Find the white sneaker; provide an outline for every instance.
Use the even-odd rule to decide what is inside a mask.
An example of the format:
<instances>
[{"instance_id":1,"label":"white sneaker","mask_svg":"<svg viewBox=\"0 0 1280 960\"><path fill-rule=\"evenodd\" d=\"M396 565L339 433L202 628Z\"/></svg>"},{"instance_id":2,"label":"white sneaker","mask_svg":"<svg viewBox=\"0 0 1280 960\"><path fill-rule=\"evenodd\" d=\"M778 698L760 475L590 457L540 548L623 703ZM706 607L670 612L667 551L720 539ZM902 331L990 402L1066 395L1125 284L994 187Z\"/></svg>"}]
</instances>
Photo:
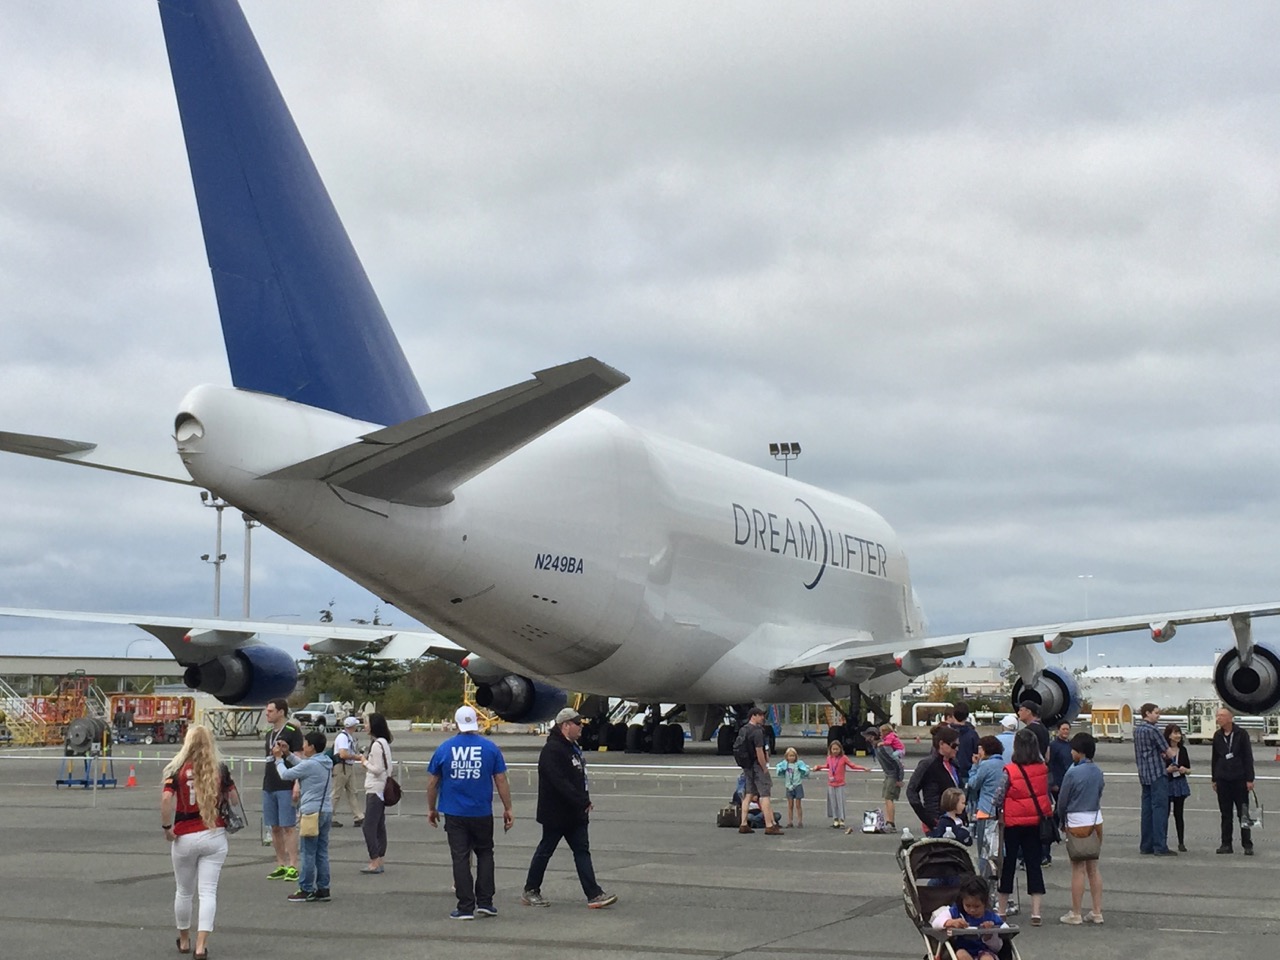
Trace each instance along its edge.
<instances>
[{"instance_id":1,"label":"white sneaker","mask_svg":"<svg viewBox=\"0 0 1280 960\"><path fill-rule=\"evenodd\" d=\"M1061 917L1060 918L1060 922L1064 924L1075 925L1079 925L1083 923L1083 919L1079 913L1069 912Z\"/></svg>"},{"instance_id":2,"label":"white sneaker","mask_svg":"<svg viewBox=\"0 0 1280 960\"><path fill-rule=\"evenodd\" d=\"M1097 914L1090 912L1085 918L1088 922L1100 925L1104 923L1104 918L1102 914Z\"/></svg>"}]
</instances>

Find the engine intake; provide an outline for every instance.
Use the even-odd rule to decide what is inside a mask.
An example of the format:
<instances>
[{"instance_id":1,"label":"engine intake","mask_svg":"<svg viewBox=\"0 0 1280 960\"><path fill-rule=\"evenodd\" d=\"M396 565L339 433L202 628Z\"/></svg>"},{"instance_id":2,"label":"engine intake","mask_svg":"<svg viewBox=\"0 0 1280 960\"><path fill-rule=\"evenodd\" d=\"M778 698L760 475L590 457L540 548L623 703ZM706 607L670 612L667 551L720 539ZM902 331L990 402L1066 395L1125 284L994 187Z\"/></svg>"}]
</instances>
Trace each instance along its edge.
<instances>
[{"instance_id":1,"label":"engine intake","mask_svg":"<svg viewBox=\"0 0 1280 960\"><path fill-rule=\"evenodd\" d=\"M477 684L476 701L481 707L492 711L505 721L514 722L535 723L550 720L567 704L567 691L515 674L508 674L493 682Z\"/></svg>"},{"instance_id":2,"label":"engine intake","mask_svg":"<svg viewBox=\"0 0 1280 960\"><path fill-rule=\"evenodd\" d=\"M183 676L184 682L192 689L211 694L227 705L262 705L273 699L287 697L293 692L297 684L297 668L293 659L286 651L264 644L255 644L198 665L187 666Z\"/></svg>"},{"instance_id":3,"label":"engine intake","mask_svg":"<svg viewBox=\"0 0 1280 960\"><path fill-rule=\"evenodd\" d=\"M1015 707L1024 700L1031 700L1039 704L1041 721L1051 728L1063 722L1073 722L1079 713L1081 702L1079 687L1073 675L1057 667L1050 666L1043 669L1039 677L1033 685L1026 685L1021 678L1014 683L1012 701Z\"/></svg>"},{"instance_id":4,"label":"engine intake","mask_svg":"<svg viewBox=\"0 0 1280 960\"><path fill-rule=\"evenodd\" d=\"M1217 660L1214 671L1214 686L1221 700L1237 714L1256 715L1274 712L1280 704L1280 657L1265 646L1255 644L1252 648L1250 663L1246 666L1241 663L1239 650L1230 648Z\"/></svg>"}]
</instances>

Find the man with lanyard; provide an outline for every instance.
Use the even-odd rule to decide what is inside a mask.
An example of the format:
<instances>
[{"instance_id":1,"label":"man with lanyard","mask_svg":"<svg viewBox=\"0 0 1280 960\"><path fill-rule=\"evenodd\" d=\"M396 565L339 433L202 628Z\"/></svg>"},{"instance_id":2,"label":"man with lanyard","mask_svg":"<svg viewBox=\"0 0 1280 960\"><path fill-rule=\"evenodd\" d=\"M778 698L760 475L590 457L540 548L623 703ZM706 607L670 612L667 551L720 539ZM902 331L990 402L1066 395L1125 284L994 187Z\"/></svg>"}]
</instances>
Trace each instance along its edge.
<instances>
[{"instance_id":1,"label":"man with lanyard","mask_svg":"<svg viewBox=\"0 0 1280 960\"><path fill-rule=\"evenodd\" d=\"M1233 820L1239 818L1242 848L1246 856L1253 856L1251 830L1246 826L1250 793L1254 788L1254 767L1250 739L1245 731L1235 726L1232 711L1224 707L1216 712L1217 730L1212 738L1211 773L1212 785L1217 797L1221 819L1221 845L1215 853L1232 854Z\"/></svg>"},{"instance_id":2,"label":"man with lanyard","mask_svg":"<svg viewBox=\"0 0 1280 960\"><path fill-rule=\"evenodd\" d=\"M332 805L335 818L338 811L340 797L345 793L348 807L352 813L355 826L359 827L363 824L362 809L357 800L363 800L363 787L364 777L362 768L357 772L359 749L354 737L355 732L361 725L361 721L352 715L343 721L343 730L336 735L333 750L333 786ZM340 828L344 825L334 818L331 826Z\"/></svg>"},{"instance_id":3,"label":"man with lanyard","mask_svg":"<svg viewBox=\"0 0 1280 960\"><path fill-rule=\"evenodd\" d=\"M292 753L301 753L304 739L300 730L288 720L289 709L286 699L278 698L270 701L265 708L265 719L271 725L266 737L265 752L268 759L264 769L263 786L263 824L271 828L272 844L276 859L276 867L267 877L294 882L300 878L297 867L299 842L294 798L297 788L284 781L276 770L276 741L282 741Z\"/></svg>"},{"instance_id":4,"label":"man with lanyard","mask_svg":"<svg viewBox=\"0 0 1280 960\"><path fill-rule=\"evenodd\" d=\"M584 759L577 743L582 733L582 718L575 709L566 707L557 714L539 757L538 768L538 794L536 819L542 826L542 837L532 857L521 902L528 906L548 907L551 903L540 891L547 866L561 839L565 839L573 852L576 871L589 908L605 908L616 902L617 896L603 891L595 877L589 846L588 823L592 808Z\"/></svg>"},{"instance_id":5,"label":"man with lanyard","mask_svg":"<svg viewBox=\"0 0 1280 960\"><path fill-rule=\"evenodd\" d=\"M1141 720L1135 721L1133 730L1135 757L1142 793L1140 831L1140 853L1161 856L1178 856L1167 846L1167 833L1169 812L1167 766L1171 751L1163 734L1157 725L1160 714L1159 706L1147 702L1140 707Z\"/></svg>"},{"instance_id":6,"label":"man with lanyard","mask_svg":"<svg viewBox=\"0 0 1280 960\"><path fill-rule=\"evenodd\" d=\"M430 778L427 789L428 819L432 827L437 827L440 813L445 814L445 829L450 849L457 907L449 916L458 920L498 916L494 905L495 885L493 794L495 787L504 806L503 818L504 830L509 830L513 823L513 810L504 757L494 742L479 734L478 716L472 707L465 705L456 710L455 721L459 734L440 744L427 767ZM476 860L476 874L473 882L471 860L473 853Z\"/></svg>"}]
</instances>

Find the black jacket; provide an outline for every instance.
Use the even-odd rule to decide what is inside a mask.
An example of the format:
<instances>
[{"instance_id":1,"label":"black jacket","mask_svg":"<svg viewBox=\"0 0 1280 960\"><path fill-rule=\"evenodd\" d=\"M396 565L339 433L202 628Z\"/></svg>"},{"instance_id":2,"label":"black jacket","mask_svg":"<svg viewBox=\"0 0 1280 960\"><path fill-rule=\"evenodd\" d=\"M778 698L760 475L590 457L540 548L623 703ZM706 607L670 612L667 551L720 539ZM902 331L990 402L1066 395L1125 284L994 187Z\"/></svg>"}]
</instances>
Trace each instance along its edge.
<instances>
[{"instance_id":1,"label":"black jacket","mask_svg":"<svg viewBox=\"0 0 1280 960\"><path fill-rule=\"evenodd\" d=\"M907 799L913 810L927 829L932 830L939 820L941 795L947 788L959 786L947 770L944 761L937 753L932 753L929 757L916 766L907 788Z\"/></svg>"},{"instance_id":2,"label":"black jacket","mask_svg":"<svg viewBox=\"0 0 1280 960\"><path fill-rule=\"evenodd\" d=\"M559 829L567 829L588 821L588 808L591 802L587 788L585 766L580 749L564 737L558 726L552 729L540 754L538 764L538 797L536 818L539 823Z\"/></svg>"},{"instance_id":3,"label":"black jacket","mask_svg":"<svg viewBox=\"0 0 1280 960\"><path fill-rule=\"evenodd\" d=\"M1255 778L1254 766L1250 739L1248 733L1237 725L1233 725L1229 744L1222 730L1217 730L1212 739L1211 778L1213 782L1226 781L1253 782ZM1228 753L1232 754L1231 760L1226 758Z\"/></svg>"}]
</instances>

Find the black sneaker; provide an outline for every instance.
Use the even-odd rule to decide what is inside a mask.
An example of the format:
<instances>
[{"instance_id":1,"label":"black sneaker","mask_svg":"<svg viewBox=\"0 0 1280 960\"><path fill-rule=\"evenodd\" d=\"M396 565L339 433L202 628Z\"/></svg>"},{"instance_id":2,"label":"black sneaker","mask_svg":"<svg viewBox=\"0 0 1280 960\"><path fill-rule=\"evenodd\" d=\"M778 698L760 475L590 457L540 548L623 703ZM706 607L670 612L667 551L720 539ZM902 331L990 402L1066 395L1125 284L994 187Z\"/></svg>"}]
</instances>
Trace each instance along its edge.
<instances>
[{"instance_id":1,"label":"black sneaker","mask_svg":"<svg viewBox=\"0 0 1280 960\"><path fill-rule=\"evenodd\" d=\"M1233 854L1233 847L1228 844L1224 844L1219 847L1215 852L1218 854Z\"/></svg>"},{"instance_id":2,"label":"black sneaker","mask_svg":"<svg viewBox=\"0 0 1280 960\"><path fill-rule=\"evenodd\" d=\"M1254 856L1254 851L1252 846L1244 848L1244 856Z\"/></svg>"},{"instance_id":3,"label":"black sneaker","mask_svg":"<svg viewBox=\"0 0 1280 960\"><path fill-rule=\"evenodd\" d=\"M336 828L341 828L345 825L340 821L332 820L331 823L331 827Z\"/></svg>"},{"instance_id":4,"label":"black sneaker","mask_svg":"<svg viewBox=\"0 0 1280 960\"><path fill-rule=\"evenodd\" d=\"M327 888L318 888L313 895L314 902L330 902L331 898L330 890Z\"/></svg>"}]
</instances>

